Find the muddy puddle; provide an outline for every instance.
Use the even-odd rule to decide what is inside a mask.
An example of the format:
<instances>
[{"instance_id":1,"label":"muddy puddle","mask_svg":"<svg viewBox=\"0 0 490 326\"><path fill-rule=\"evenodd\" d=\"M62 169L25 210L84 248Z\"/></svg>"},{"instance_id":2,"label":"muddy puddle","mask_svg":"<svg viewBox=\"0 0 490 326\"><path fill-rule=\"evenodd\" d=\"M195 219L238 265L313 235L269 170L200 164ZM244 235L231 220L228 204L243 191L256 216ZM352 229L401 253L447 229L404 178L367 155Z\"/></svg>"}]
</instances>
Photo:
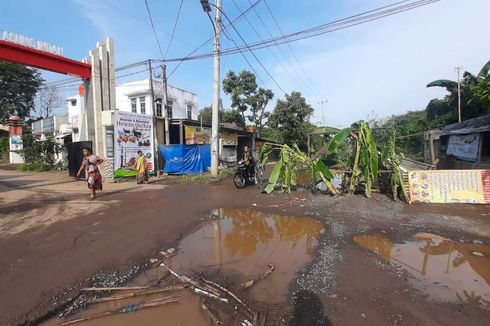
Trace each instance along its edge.
<instances>
[{"instance_id":1,"label":"muddy puddle","mask_svg":"<svg viewBox=\"0 0 490 326\"><path fill-rule=\"evenodd\" d=\"M456 242L431 233L417 233L412 241L399 244L394 242L385 234L358 235L354 237L354 242L363 248L375 253L382 259L400 266L414 277L410 280L411 284L433 299L441 301L459 302L464 301L490 310L490 247L481 244Z\"/></svg>"},{"instance_id":2,"label":"muddy puddle","mask_svg":"<svg viewBox=\"0 0 490 326\"><path fill-rule=\"evenodd\" d=\"M210 279L225 286L251 305L251 309L272 305L276 307L287 307L289 285L295 278L297 272L310 262L324 225L317 220L304 217L293 217L270 214L248 209L217 209L197 228L181 240L174 254L162 259L167 266L180 275L192 276L193 280L202 281L199 277L201 273ZM177 278L169 275L169 271L155 262L154 267L141 274L127 286L142 286L148 288L136 290L114 291L98 296L106 299L129 295L127 298L97 302L90 301L86 309L68 317L50 320L42 325L61 325L65 322L85 318L69 325L212 325L214 316L231 325L240 325L243 318L230 297L229 303L223 303L204 295L196 295L191 286L185 289L172 289L183 284ZM209 312L202 308L203 302L208 306ZM171 287L168 291L161 290Z\"/></svg>"},{"instance_id":3,"label":"muddy puddle","mask_svg":"<svg viewBox=\"0 0 490 326\"><path fill-rule=\"evenodd\" d=\"M295 278L296 273L311 260L318 238L324 227L322 223L315 219L302 217L294 217L268 214L253 210L229 209L220 209L213 212L215 219L202 225L201 228L182 239L178 249L178 254L169 260L169 264L174 268L183 272L194 271L216 270L235 279L239 284L258 277L269 269L271 263L275 268L274 272L265 280L254 285L249 291L250 295L257 301L272 303L286 302L289 282Z\"/></svg>"}]
</instances>

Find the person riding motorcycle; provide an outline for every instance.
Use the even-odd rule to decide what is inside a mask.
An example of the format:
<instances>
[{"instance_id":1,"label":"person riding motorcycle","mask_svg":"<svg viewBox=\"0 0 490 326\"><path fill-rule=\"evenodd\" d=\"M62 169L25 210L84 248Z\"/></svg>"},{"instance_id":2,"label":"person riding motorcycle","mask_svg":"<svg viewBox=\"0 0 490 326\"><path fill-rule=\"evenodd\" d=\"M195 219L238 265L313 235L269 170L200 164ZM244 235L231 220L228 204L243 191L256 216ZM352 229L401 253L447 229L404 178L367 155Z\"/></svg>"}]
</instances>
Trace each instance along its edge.
<instances>
[{"instance_id":1,"label":"person riding motorcycle","mask_svg":"<svg viewBox=\"0 0 490 326\"><path fill-rule=\"evenodd\" d=\"M251 178L254 176L255 165L255 162L251 152L248 146L246 144L243 149L243 153L242 160L246 167L247 167L247 171L250 179Z\"/></svg>"}]
</instances>

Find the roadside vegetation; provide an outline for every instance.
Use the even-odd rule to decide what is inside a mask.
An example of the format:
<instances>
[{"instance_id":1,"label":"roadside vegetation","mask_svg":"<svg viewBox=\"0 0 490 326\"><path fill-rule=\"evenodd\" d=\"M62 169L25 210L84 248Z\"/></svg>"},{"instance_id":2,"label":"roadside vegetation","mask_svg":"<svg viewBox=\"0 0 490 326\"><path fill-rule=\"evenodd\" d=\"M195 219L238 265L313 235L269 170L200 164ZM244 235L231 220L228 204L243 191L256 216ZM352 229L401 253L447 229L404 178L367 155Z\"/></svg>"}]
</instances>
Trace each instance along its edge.
<instances>
[{"instance_id":1,"label":"roadside vegetation","mask_svg":"<svg viewBox=\"0 0 490 326\"><path fill-rule=\"evenodd\" d=\"M61 145L57 144L53 139L47 139L43 141L39 141L34 138L34 136L27 134L22 137L23 143L23 148L20 152L20 154L24 159L25 163L21 165L19 169L26 171L48 171L58 169L59 167L56 163L55 158L55 154L58 154L62 150Z\"/></svg>"},{"instance_id":2,"label":"roadside vegetation","mask_svg":"<svg viewBox=\"0 0 490 326\"><path fill-rule=\"evenodd\" d=\"M179 180L180 183L187 184L204 183L202 184L209 183L216 183L228 177L233 175L235 173L235 169L233 168L227 168L219 171L218 177L214 177L208 172L200 174L193 174L185 175L181 178Z\"/></svg>"}]
</instances>

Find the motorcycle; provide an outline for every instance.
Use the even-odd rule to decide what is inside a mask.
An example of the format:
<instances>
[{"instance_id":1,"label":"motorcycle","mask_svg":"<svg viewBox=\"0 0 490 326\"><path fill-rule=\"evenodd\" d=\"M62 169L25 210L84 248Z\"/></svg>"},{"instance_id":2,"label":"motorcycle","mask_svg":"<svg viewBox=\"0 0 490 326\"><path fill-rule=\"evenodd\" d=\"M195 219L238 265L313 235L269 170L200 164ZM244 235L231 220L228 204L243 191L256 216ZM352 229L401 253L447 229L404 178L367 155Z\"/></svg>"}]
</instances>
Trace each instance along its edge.
<instances>
[{"instance_id":1,"label":"motorcycle","mask_svg":"<svg viewBox=\"0 0 490 326\"><path fill-rule=\"evenodd\" d=\"M246 165L245 165L244 161L239 161L238 163L237 170L235 174L233 179L234 183L237 188L241 189L248 185L249 184L256 184L255 175L255 173L252 173L252 175L250 175L248 166Z\"/></svg>"}]
</instances>

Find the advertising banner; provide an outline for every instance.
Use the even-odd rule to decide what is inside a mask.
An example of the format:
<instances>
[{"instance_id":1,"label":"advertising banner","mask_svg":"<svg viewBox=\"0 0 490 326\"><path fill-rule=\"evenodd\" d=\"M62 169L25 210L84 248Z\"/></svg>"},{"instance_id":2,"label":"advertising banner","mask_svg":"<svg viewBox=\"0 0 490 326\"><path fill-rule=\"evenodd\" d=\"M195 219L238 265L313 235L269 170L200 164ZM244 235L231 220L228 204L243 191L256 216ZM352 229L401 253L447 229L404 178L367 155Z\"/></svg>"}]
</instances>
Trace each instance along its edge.
<instances>
[{"instance_id":1,"label":"advertising banner","mask_svg":"<svg viewBox=\"0 0 490 326\"><path fill-rule=\"evenodd\" d=\"M114 138L115 142L114 151L114 177L120 177L135 176L134 167L138 153L140 149L147 158L147 170L153 172L154 168L153 147L154 149L153 136L153 121L152 116L148 115L132 113L128 112L116 111L114 119Z\"/></svg>"},{"instance_id":2,"label":"advertising banner","mask_svg":"<svg viewBox=\"0 0 490 326\"><path fill-rule=\"evenodd\" d=\"M209 128L203 127L203 128L191 126L186 126L184 127L185 135L185 144L189 145L198 144L210 144L211 140L211 129Z\"/></svg>"},{"instance_id":3,"label":"advertising banner","mask_svg":"<svg viewBox=\"0 0 490 326\"><path fill-rule=\"evenodd\" d=\"M477 132L472 134L460 135L451 135L449 138L447 150L447 155L452 155L459 159L474 162L476 162L478 156L480 135Z\"/></svg>"},{"instance_id":4,"label":"advertising banner","mask_svg":"<svg viewBox=\"0 0 490 326\"><path fill-rule=\"evenodd\" d=\"M416 202L429 203L456 203L479 204L490 204L490 170L417 170L408 172L410 203Z\"/></svg>"}]
</instances>

